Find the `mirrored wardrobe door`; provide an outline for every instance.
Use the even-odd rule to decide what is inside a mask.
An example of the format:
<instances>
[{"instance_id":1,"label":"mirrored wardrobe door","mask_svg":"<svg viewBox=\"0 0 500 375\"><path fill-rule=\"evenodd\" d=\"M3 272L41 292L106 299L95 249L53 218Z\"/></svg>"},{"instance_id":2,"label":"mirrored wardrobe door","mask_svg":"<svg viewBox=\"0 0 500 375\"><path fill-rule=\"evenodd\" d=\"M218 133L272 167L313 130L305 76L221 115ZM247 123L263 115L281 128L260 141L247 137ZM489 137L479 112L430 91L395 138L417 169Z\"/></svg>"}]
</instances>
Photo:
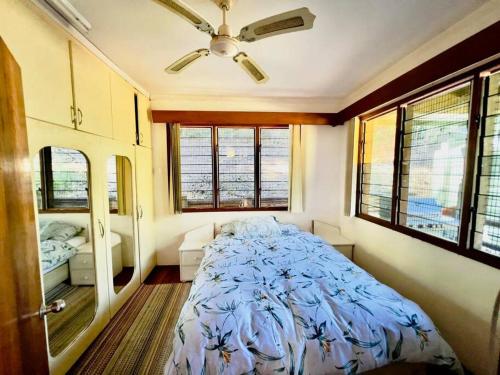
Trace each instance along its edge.
<instances>
[{"instance_id":1,"label":"mirrored wardrobe door","mask_svg":"<svg viewBox=\"0 0 500 375\"><path fill-rule=\"evenodd\" d=\"M133 174L132 165L128 157L119 155L111 155L107 161L107 183L109 208L108 231L107 235L108 239L108 251L110 251L108 258L111 262L113 290L115 294L120 293L131 281L134 275L136 264L136 244L134 226Z\"/></svg>"},{"instance_id":2,"label":"mirrored wardrobe door","mask_svg":"<svg viewBox=\"0 0 500 375\"><path fill-rule=\"evenodd\" d=\"M40 257L45 306L48 308L46 316L50 356L56 357L73 343L78 336L90 325L94 318L97 306L95 259L93 240L92 209L90 193L90 165L85 154L78 150L62 147L48 146L39 150L33 159L34 187L37 199L40 243Z\"/></svg>"}]
</instances>

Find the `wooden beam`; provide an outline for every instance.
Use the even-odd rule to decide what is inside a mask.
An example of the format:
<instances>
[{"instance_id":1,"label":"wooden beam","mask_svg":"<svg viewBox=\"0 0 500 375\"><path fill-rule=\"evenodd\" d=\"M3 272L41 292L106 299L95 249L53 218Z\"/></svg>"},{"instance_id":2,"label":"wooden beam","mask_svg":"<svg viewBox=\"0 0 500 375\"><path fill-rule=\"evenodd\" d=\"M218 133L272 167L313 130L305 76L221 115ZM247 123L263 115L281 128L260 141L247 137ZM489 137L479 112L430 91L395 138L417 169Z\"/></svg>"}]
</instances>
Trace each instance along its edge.
<instances>
[{"instance_id":1,"label":"wooden beam","mask_svg":"<svg viewBox=\"0 0 500 375\"><path fill-rule=\"evenodd\" d=\"M337 121L337 117L335 113L312 113L290 112L246 112L224 111L186 111L164 110L152 110L153 123L180 123L186 125L194 124L199 125L231 125L235 124L242 125L250 125L263 124L267 125L286 124L321 125L330 125L334 126L342 123Z\"/></svg>"},{"instance_id":2,"label":"wooden beam","mask_svg":"<svg viewBox=\"0 0 500 375\"><path fill-rule=\"evenodd\" d=\"M450 48L402 75L350 105L342 110L337 114L336 119L339 123L343 123L348 120L405 95L445 77L456 73L471 66L494 56L500 53L500 44L498 40L500 33L500 20L490 26L475 34Z\"/></svg>"}]
</instances>

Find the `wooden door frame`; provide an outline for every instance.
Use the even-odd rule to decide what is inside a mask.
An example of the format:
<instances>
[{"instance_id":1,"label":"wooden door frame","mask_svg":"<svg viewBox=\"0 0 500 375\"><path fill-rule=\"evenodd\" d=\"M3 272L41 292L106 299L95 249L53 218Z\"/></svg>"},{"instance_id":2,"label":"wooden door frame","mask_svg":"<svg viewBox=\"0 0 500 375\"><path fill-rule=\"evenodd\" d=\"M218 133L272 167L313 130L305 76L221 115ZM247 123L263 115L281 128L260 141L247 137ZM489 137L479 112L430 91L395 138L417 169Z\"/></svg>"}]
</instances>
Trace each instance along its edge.
<instances>
[{"instance_id":1,"label":"wooden door frame","mask_svg":"<svg viewBox=\"0 0 500 375\"><path fill-rule=\"evenodd\" d=\"M2 299L0 306L0 374L49 374L47 346L44 320L39 318L39 310L42 303L42 293L35 214L30 170L27 134L20 67L3 41L0 37L0 135L0 209L0 284Z\"/></svg>"}]
</instances>

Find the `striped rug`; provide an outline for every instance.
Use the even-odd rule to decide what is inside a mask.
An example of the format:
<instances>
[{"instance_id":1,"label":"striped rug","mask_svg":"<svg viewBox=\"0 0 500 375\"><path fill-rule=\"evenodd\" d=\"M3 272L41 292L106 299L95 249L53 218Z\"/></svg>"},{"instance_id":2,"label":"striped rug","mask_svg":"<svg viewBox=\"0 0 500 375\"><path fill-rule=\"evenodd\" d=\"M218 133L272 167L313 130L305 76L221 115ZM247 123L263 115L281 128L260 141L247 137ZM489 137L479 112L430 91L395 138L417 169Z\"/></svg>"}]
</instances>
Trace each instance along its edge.
<instances>
[{"instance_id":1,"label":"striped rug","mask_svg":"<svg viewBox=\"0 0 500 375\"><path fill-rule=\"evenodd\" d=\"M66 303L66 308L62 311L56 314L48 314L47 319L49 342L49 347L51 355L55 356L63 350L89 325L93 318L95 313L95 288L92 286L71 286L62 282L46 294L45 298L48 304L58 299L64 299Z\"/></svg>"},{"instance_id":2,"label":"striped rug","mask_svg":"<svg viewBox=\"0 0 500 375\"><path fill-rule=\"evenodd\" d=\"M150 285L143 284L134 295L115 316L105 329L77 362L69 372L69 374L163 374L164 366L172 350L173 330L183 305L188 296L191 284L186 283Z\"/></svg>"}]
</instances>

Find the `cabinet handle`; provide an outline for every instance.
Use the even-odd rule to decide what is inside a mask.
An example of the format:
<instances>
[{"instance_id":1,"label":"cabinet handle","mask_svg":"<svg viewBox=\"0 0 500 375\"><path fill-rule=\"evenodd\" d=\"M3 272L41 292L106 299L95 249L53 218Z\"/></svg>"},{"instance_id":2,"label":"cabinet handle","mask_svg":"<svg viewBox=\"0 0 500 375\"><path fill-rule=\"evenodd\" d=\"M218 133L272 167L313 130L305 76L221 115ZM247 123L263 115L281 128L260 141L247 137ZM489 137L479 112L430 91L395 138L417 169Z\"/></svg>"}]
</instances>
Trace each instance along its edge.
<instances>
[{"instance_id":1,"label":"cabinet handle","mask_svg":"<svg viewBox=\"0 0 500 375\"><path fill-rule=\"evenodd\" d=\"M143 134L141 131L140 136L140 145L143 145L144 141L143 143Z\"/></svg>"},{"instance_id":2,"label":"cabinet handle","mask_svg":"<svg viewBox=\"0 0 500 375\"><path fill-rule=\"evenodd\" d=\"M78 113L78 125L81 125L83 121L83 114L80 108L77 109Z\"/></svg>"},{"instance_id":3,"label":"cabinet handle","mask_svg":"<svg viewBox=\"0 0 500 375\"><path fill-rule=\"evenodd\" d=\"M141 205L139 205L137 210L137 214L139 219L142 219L143 215L143 210Z\"/></svg>"},{"instance_id":4,"label":"cabinet handle","mask_svg":"<svg viewBox=\"0 0 500 375\"><path fill-rule=\"evenodd\" d=\"M76 113L75 108L72 104L70 107L71 115L71 122L76 128L77 124Z\"/></svg>"},{"instance_id":5,"label":"cabinet handle","mask_svg":"<svg viewBox=\"0 0 500 375\"><path fill-rule=\"evenodd\" d=\"M99 218L98 222L101 238L104 238L104 227L100 219Z\"/></svg>"}]
</instances>

